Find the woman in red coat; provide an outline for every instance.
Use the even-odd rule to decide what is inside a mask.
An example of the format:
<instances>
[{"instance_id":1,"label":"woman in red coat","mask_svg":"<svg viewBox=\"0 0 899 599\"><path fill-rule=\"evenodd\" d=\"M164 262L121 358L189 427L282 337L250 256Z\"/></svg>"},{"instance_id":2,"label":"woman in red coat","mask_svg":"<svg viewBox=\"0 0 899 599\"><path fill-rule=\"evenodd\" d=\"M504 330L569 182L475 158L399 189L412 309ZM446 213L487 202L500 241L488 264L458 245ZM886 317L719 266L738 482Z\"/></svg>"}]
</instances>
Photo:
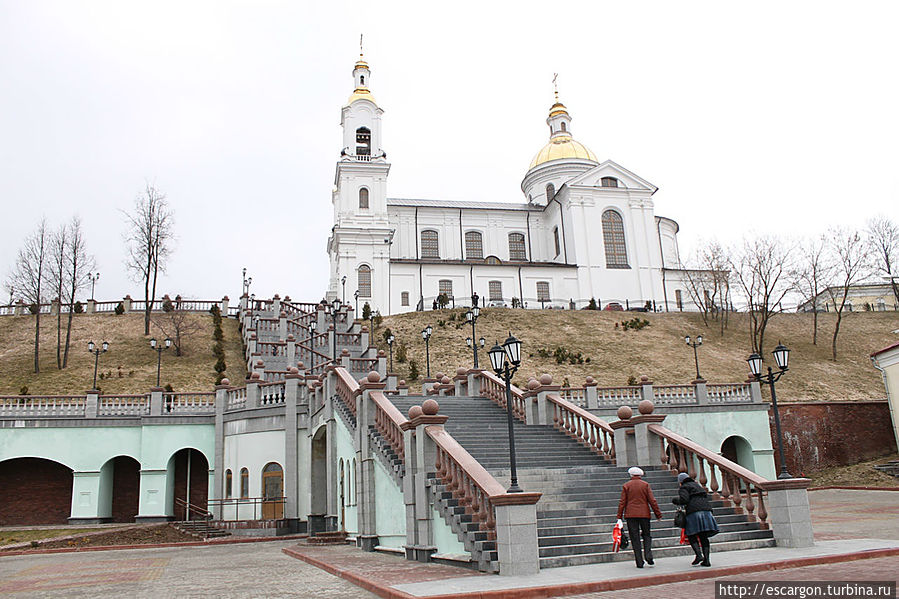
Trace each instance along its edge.
<instances>
[{"instance_id":1,"label":"woman in red coat","mask_svg":"<svg viewBox=\"0 0 899 599\"><path fill-rule=\"evenodd\" d=\"M650 485L642 479L644 471L637 467L633 467L628 470L631 479L623 485L621 497L618 508L617 517L620 522L623 517L626 519L630 538L633 546L637 568L643 568L644 560L647 565L654 566L653 556L652 558L650 524L651 520L650 508L655 515L657 519L661 521L662 513L652 492Z\"/></svg>"}]
</instances>

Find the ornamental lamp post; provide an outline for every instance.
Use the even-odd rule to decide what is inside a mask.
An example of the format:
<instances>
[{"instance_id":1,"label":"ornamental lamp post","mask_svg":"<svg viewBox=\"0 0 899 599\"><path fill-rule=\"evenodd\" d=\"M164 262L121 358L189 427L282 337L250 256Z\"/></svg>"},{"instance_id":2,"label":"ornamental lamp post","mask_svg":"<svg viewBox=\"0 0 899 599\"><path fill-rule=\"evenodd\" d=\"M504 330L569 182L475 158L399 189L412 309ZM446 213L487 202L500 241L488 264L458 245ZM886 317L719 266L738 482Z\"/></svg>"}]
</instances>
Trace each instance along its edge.
<instances>
[{"instance_id":1,"label":"ornamental lamp post","mask_svg":"<svg viewBox=\"0 0 899 599\"><path fill-rule=\"evenodd\" d=\"M354 313L356 317L357 319L359 314L358 303L359 295L359 291L358 289L354 292L355 306L355 311Z\"/></svg>"},{"instance_id":2,"label":"ornamental lamp post","mask_svg":"<svg viewBox=\"0 0 899 599\"><path fill-rule=\"evenodd\" d=\"M480 314L480 308L475 304L473 304L472 308L466 312L466 319L471 325L472 330L471 341L468 345L473 348L473 362L475 370L479 367L478 360L478 349L476 344L474 341L476 338L476 322ZM480 345L483 347L484 343ZM473 303L474 301L474 296L473 297Z\"/></svg>"},{"instance_id":3,"label":"ornamental lamp post","mask_svg":"<svg viewBox=\"0 0 899 599\"><path fill-rule=\"evenodd\" d=\"M95 355L95 367L93 381L93 389L97 388L96 382L97 378L98 366L98 359L100 354L104 353L108 350L109 344L107 341L102 342L101 348L96 346L93 341L89 341L88 346L89 352Z\"/></svg>"},{"instance_id":4,"label":"ornamental lamp post","mask_svg":"<svg viewBox=\"0 0 899 599\"><path fill-rule=\"evenodd\" d=\"M779 371L775 373L771 367L767 367L767 374L761 374L763 359L758 353L751 354L747 359L752 376L760 383L768 383L770 387L777 439L778 452L781 466L778 479L788 479L793 478L788 472L786 467L781 428L775 389L775 383L788 369L789 356L790 350L780 343L772 352Z\"/></svg>"},{"instance_id":5,"label":"ornamental lamp post","mask_svg":"<svg viewBox=\"0 0 899 599\"><path fill-rule=\"evenodd\" d=\"M474 368L478 368L478 348L484 349L486 342L486 338L482 337L476 342L470 337L466 337L466 345L471 348L473 348L474 354Z\"/></svg>"},{"instance_id":6,"label":"ornamental lamp post","mask_svg":"<svg viewBox=\"0 0 899 599\"><path fill-rule=\"evenodd\" d=\"M332 349L332 360L336 365L337 336L337 317L341 307L341 303L340 299L336 298L332 301L331 308L331 313L333 325L333 329L332 334L333 338Z\"/></svg>"},{"instance_id":7,"label":"ornamental lamp post","mask_svg":"<svg viewBox=\"0 0 899 599\"><path fill-rule=\"evenodd\" d=\"M498 376L502 376L505 382L506 400L506 408L508 428L511 483L507 491L511 493L519 493L523 490L518 486L515 450L515 445L512 410L511 377L518 369L520 365L521 342L516 338L511 333L501 347L498 343L488 352L493 369Z\"/></svg>"},{"instance_id":8,"label":"ornamental lamp post","mask_svg":"<svg viewBox=\"0 0 899 599\"><path fill-rule=\"evenodd\" d=\"M345 286L347 278L345 274L341 279L342 289L342 301L344 304L346 300L345 293Z\"/></svg>"},{"instance_id":9,"label":"ornamental lamp post","mask_svg":"<svg viewBox=\"0 0 899 599\"><path fill-rule=\"evenodd\" d=\"M89 272L87 276L91 283L91 300L94 301L94 293L95 285L96 281L100 278L100 272L92 273Z\"/></svg>"},{"instance_id":10,"label":"ornamental lamp post","mask_svg":"<svg viewBox=\"0 0 899 599\"><path fill-rule=\"evenodd\" d=\"M172 340L168 337L164 340L164 344L158 344L155 338L150 338L150 347L157 352L157 372L156 387L159 387L160 383L161 357L162 352L170 348L172 344Z\"/></svg>"},{"instance_id":11,"label":"ornamental lamp post","mask_svg":"<svg viewBox=\"0 0 899 599\"><path fill-rule=\"evenodd\" d=\"M429 349L429 340L432 334L433 329L432 329L431 325L427 325L426 328L421 331L422 338L425 340L426 346L426 366L427 378L430 378L430 372Z\"/></svg>"},{"instance_id":12,"label":"ornamental lamp post","mask_svg":"<svg viewBox=\"0 0 899 599\"><path fill-rule=\"evenodd\" d=\"M243 295L247 295L249 291L249 288L252 282L252 277L246 277L247 270L245 267L242 269L243 287Z\"/></svg>"},{"instance_id":13,"label":"ornamental lamp post","mask_svg":"<svg viewBox=\"0 0 899 599\"><path fill-rule=\"evenodd\" d=\"M395 336L391 333L386 340L389 348L389 366L390 372L393 372L393 352L392 348L395 340Z\"/></svg>"},{"instance_id":14,"label":"ornamental lamp post","mask_svg":"<svg viewBox=\"0 0 899 599\"><path fill-rule=\"evenodd\" d=\"M696 381L703 380L700 374L698 363L698 358L697 347L702 345L702 335L697 335L694 341L689 335L685 336L685 341L687 345L693 348L694 354L694 359L696 371Z\"/></svg>"}]
</instances>

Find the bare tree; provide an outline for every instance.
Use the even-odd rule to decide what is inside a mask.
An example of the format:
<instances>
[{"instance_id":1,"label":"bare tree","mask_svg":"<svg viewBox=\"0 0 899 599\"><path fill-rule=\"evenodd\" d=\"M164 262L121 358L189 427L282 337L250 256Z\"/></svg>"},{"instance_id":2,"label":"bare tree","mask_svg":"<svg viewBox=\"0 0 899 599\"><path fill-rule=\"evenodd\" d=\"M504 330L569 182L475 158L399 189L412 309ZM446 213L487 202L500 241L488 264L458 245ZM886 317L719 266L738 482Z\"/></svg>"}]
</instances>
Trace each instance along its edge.
<instances>
[{"instance_id":1,"label":"bare tree","mask_svg":"<svg viewBox=\"0 0 899 599\"><path fill-rule=\"evenodd\" d=\"M719 321L720 329L722 335L727 325L731 278L728 250L717 241L713 240L699 246L691 260L691 268L684 269L686 280L687 293L700 312L705 325L709 327L709 318Z\"/></svg>"},{"instance_id":2,"label":"bare tree","mask_svg":"<svg viewBox=\"0 0 899 599\"><path fill-rule=\"evenodd\" d=\"M191 317L192 315L185 310L175 309L161 314L154 315L152 319L153 325L160 330L161 333L172 340L172 346L174 347L176 356L183 356L184 345L193 335L203 330L201 324Z\"/></svg>"},{"instance_id":3,"label":"bare tree","mask_svg":"<svg viewBox=\"0 0 899 599\"><path fill-rule=\"evenodd\" d=\"M49 235L48 243L49 257L46 272L46 283L53 294L53 298L57 305L56 332L57 339L56 356L58 369L63 369L62 344L62 322L63 290L67 287L66 282L67 271L66 266L66 256L68 249L68 226L64 224Z\"/></svg>"},{"instance_id":4,"label":"bare tree","mask_svg":"<svg viewBox=\"0 0 899 599\"><path fill-rule=\"evenodd\" d=\"M896 305L899 305L899 225L882 215L878 215L868 221L866 227L867 243L870 250L873 264L876 271L886 276L890 282Z\"/></svg>"},{"instance_id":5,"label":"bare tree","mask_svg":"<svg viewBox=\"0 0 899 599\"><path fill-rule=\"evenodd\" d=\"M801 297L804 303L810 304L813 315L813 345L817 344L819 297L830 284L833 271L833 265L830 259L829 247L826 237L822 236L802 242L797 253L798 259L791 273L792 284Z\"/></svg>"},{"instance_id":6,"label":"bare tree","mask_svg":"<svg viewBox=\"0 0 899 599\"><path fill-rule=\"evenodd\" d=\"M829 230L827 234L829 248L834 260L834 284L828 287L828 292L834 304L837 318L835 323L832 341L832 360L837 361L837 341L844 309L847 303L851 286L860 281L870 270L865 241L859 231L838 227Z\"/></svg>"},{"instance_id":7,"label":"bare tree","mask_svg":"<svg viewBox=\"0 0 899 599\"><path fill-rule=\"evenodd\" d=\"M770 320L773 316L783 311L782 301L791 288L788 275L791 265L789 260L790 248L788 243L774 236L769 235L745 239L742 247L735 255L731 264L741 291L746 298L750 324L750 341L754 352L763 355L764 335Z\"/></svg>"},{"instance_id":8,"label":"bare tree","mask_svg":"<svg viewBox=\"0 0 899 599\"><path fill-rule=\"evenodd\" d=\"M74 216L68 228L69 232L69 240L66 255L67 288L64 292L64 299L70 306L67 325L62 367L66 368L70 344L72 323L77 292L88 285L88 273L95 268L94 258L86 253L86 243L81 225L80 217Z\"/></svg>"},{"instance_id":9,"label":"bare tree","mask_svg":"<svg viewBox=\"0 0 899 599\"><path fill-rule=\"evenodd\" d=\"M50 242L46 219L42 219L38 227L25 241L17 256L14 269L8 279L7 284L7 289L14 289L30 307L35 316L34 361L34 373L40 372L39 363L40 305L43 301L45 291L44 282L46 276L45 269L47 265Z\"/></svg>"},{"instance_id":10,"label":"bare tree","mask_svg":"<svg viewBox=\"0 0 899 599\"><path fill-rule=\"evenodd\" d=\"M173 216L166 201L165 195L148 183L143 193L137 197L133 213L125 215L129 229L127 237L129 255L126 264L137 280L144 282L145 316L145 336L150 334L150 317L155 297L158 274L165 271L166 262L171 250L173 239Z\"/></svg>"}]
</instances>

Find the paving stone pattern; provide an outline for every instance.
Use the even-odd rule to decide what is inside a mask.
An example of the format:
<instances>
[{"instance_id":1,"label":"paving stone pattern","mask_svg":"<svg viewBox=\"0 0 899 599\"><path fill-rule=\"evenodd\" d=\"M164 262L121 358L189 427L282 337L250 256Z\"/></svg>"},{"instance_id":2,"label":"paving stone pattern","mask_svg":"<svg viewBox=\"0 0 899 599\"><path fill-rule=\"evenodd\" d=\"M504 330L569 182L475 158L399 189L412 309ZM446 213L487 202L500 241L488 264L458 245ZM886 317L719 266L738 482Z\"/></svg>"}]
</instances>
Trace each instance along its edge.
<instances>
[{"instance_id":1,"label":"paving stone pattern","mask_svg":"<svg viewBox=\"0 0 899 599\"><path fill-rule=\"evenodd\" d=\"M0 559L0 597L43 598L119 597L156 599L200 597L228 598L275 597L357 598L366 599L375 595L313 566L283 554L281 548L296 544L296 540L280 542L253 543L206 547L195 547L71 553L9 557Z\"/></svg>"}]
</instances>

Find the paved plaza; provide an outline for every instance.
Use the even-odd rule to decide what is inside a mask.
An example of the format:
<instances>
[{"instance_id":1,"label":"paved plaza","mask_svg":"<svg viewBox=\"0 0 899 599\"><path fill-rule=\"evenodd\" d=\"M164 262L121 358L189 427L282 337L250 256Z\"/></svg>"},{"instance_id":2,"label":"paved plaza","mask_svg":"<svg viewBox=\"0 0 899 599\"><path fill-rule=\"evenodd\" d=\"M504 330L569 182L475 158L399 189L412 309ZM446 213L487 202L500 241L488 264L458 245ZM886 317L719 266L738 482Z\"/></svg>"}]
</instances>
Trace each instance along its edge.
<instances>
[{"instance_id":1,"label":"paved plaza","mask_svg":"<svg viewBox=\"0 0 899 599\"><path fill-rule=\"evenodd\" d=\"M714 580L895 580L899 569L899 492L842 490L824 490L809 493L817 544L813 549L774 548L722 553L712 553L713 569L690 568L688 557L658 559L656 567L637 571L630 562L552 569L531 577L512 578L478 573L449 566L409 562L395 555L362 552L350 546L312 547L295 540L210 546L13 556L0 558L0 596L5 597L247 597L272 597L361 598L377 596L367 589L398 598L471 596L549 596L558 592L579 597L614 598L714 597ZM816 566L816 560L836 560L841 553L879 551L893 553L884 557L839 561ZM803 566L739 573L742 568L757 570L785 560L807 559ZM584 585L595 585L594 592L572 595ZM686 576L708 576L701 580L670 581ZM612 586L615 590L601 590L602 585Z\"/></svg>"}]
</instances>

